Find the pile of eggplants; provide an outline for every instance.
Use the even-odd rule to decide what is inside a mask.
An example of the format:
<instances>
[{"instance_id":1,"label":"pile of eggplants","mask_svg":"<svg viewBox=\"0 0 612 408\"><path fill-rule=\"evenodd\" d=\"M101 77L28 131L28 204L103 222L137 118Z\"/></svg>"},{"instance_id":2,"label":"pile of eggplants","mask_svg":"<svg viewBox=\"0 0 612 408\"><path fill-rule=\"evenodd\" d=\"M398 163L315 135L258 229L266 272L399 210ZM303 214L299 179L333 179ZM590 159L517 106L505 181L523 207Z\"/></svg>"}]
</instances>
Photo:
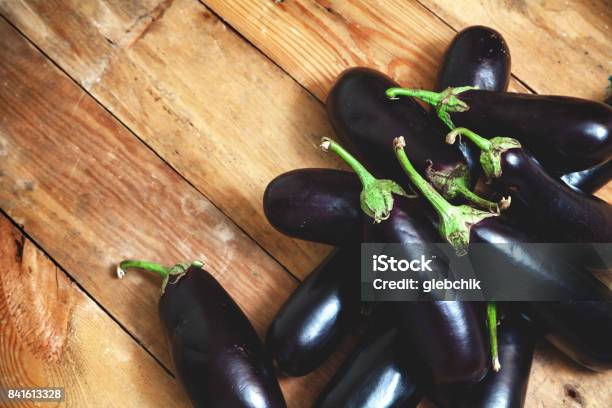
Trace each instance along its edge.
<instances>
[{"instance_id":1,"label":"pile of eggplants","mask_svg":"<svg viewBox=\"0 0 612 408\"><path fill-rule=\"evenodd\" d=\"M612 369L612 307L610 291L581 265L575 265L565 258L543 260L539 253L526 251L519 260L501 250L498 256L515 261L518 273L546 284L571 299L588 299L592 301L552 302L526 302L497 305L503 317L497 334L501 372L492 371L484 303L455 301L394 302L374 306L376 318L360 318L359 286L359 245L364 242L390 242L402 244L409 256L414 243L445 242L444 219L467 204L495 216L484 215L467 231L465 249L468 254L471 243L572 242L610 242L612 215L609 205L589 194L610 180L612 114L610 108L600 103L571 98L505 93L510 77L510 53L501 35L488 27L474 26L459 33L447 49L434 92L405 89L383 74L367 68L351 68L340 75L327 97L327 114L338 137L360 164L377 176L396 180L400 186L417 191L420 197L396 197L381 223L373 223L360 201L363 177L344 171L325 169L301 169L280 175L269 184L263 199L265 215L275 228L291 237L337 246L285 303L266 335L266 346L281 372L298 377L314 370L330 356L350 330L364 320L368 333L318 398L316 407L415 407L424 394L440 406L521 407L524 403L534 343L542 335L580 365L597 370ZM483 166L484 146L467 137L469 131L486 140L501 136L518 141L500 154L500 173ZM407 159L420 181L395 159L398 149L393 140L402 135ZM472 191L479 179L491 183L477 194ZM428 112L411 95L433 105ZM431 194L446 204L441 207L432 206ZM493 267L478 259L471 259L480 268ZM439 270L444 270L445 256L438 256ZM456 138L447 141L447 134L454 129ZM442 107L450 99L456 105Z\"/></svg>"},{"instance_id":2,"label":"pile of eggplants","mask_svg":"<svg viewBox=\"0 0 612 408\"><path fill-rule=\"evenodd\" d=\"M156 273L163 278L159 310L177 376L195 407L281 408L286 406L273 366L288 376L303 376L315 370L337 349L351 330L363 324L366 334L315 401L317 408L416 407L425 395L440 407L523 407L535 342L542 336L577 363L594 370L612 369L612 292L589 272L597 267L582 262L594 254L590 243L609 243L612 233L611 206L589 194L609 181L612 170L612 109L605 104L568 97L513 94L506 92L510 77L510 54L502 35L489 28L475 25L458 33L448 48L433 92L402 88L390 78L372 69L355 68L344 71L331 89L326 104L330 123L348 149L325 137L320 147L341 157L354 172L326 169L303 169L282 174L268 184L262 205L269 223L288 236L336 247L290 295L269 327L263 344L239 306L199 261L167 267L147 261L126 260L116 269L120 278L132 267ZM451 242L459 255L468 255L476 272L497 267L469 250L476 243L517 243L562 242L586 244L578 258L568 256L548 257L527 248L519 254L499 246L496 259L513 264L513 279L534 281L572 301L493 303L442 300L428 295L414 302L362 303L360 297L361 243L397 243L407 260L429 251L436 273L449 277L451 259L433 243ZM478 180L486 180L489 186L474 193ZM413 97L434 106L426 111ZM432 277L421 271L419 279ZM448 222L454 217L466 223Z\"/></svg>"}]
</instances>

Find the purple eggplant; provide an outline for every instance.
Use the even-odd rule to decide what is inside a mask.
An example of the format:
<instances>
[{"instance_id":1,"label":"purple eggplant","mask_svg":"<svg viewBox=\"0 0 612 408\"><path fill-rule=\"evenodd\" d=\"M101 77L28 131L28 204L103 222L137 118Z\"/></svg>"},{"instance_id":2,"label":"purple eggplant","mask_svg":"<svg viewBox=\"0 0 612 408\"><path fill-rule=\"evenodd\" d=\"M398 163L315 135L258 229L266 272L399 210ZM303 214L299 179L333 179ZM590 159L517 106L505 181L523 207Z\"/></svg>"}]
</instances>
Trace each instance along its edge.
<instances>
[{"instance_id":1,"label":"purple eggplant","mask_svg":"<svg viewBox=\"0 0 612 408\"><path fill-rule=\"evenodd\" d=\"M483 199L471 191L479 173L477 162L466 162L464 155L450 146L446 146L440 138L444 133L443 128L413 99L403 99L399 101L389 101L384 92L390 87L398 86L395 82L381 73L368 68L352 68L345 71L338 77L327 98L326 105L328 116L336 132L368 167L378 174L395 179L403 185L410 184L396 162L390 159L393 154L391 142L395 136L402 135L408 140L412 147L410 154L415 165L438 190L448 199L460 198L485 208L497 208L497 204ZM368 155L360 154L367 151Z\"/></svg>"},{"instance_id":2,"label":"purple eggplant","mask_svg":"<svg viewBox=\"0 0 612 408\"><path fill-rule=\"evenodd\" d=\"M498 372L491 372L484 378L482 382L456 398L456 402L450 405L459 408L522 408L524 405L532 362L535 343L537 336L534 329L530 324L515 316L510 316L502 320L498 331L499 353L502 369Z\"/></svg>"},{"instance_id":3,"label":"purple eggplant","mask_svg":"<svg viewBox=\"0 0 612 408\"><path fill-rule=\"evenodd\" d=\"M421 400L422 395L419 383L418 364L413 362L415 353L410 349L410 342L404 337L400 331L391 324L375 324L373 328L368 331L356 349L336 373L319 396L314 406L318 408L335 408L339 407L356 408L415 408ZM382 319L389 320L387 316L382 315Z\"/></svg>"},{"instance_id":4,"label":"purple eggplant","mask_svg":"<svg viewBox=\"0 0 612 408\"><path fill-rule=\"evenodd\" d=\"M269 327L266 339L266 346L275 360L278 367L286 374L293 376L305 375L318 367L332 354L351 328L359 319L360 304L359 299L359 275L360 245L354 244L336 249L303 281L284 304ZM291 177L300 177L303 181L305 175L293 172Z\"/></svg>"},{"instance_id":5,"label":"purple eggplant","mask_svg":"<svg viewBox=\"0 0 612 408\"><path fill-rule=\"evenodd\" d=\"M284 234L295 238L338 246L348 242L357 242L361 237L361 224L358 220L361 216L361 211L353 204L359 201L360 182L356 177L350 177L338 176L344 174L334 170L326 169L311 169L306 172L299 170L293 171L280 175L269 183L264 193L263 202L264 213L271 225ZM346 189L338 190L340 183L347 183Z\"/></svg>"},{"instance_id":6,"label":"purple eggplant","mask_svg":"<svg viewBox=\"0 0 612 408\"><path fill-rule=\"evenodd\" d=\"M503 194L510 194L515 205L520 205L526 209L517 213L531 215L524 222L531 222L531 217L539 218L556 234L566 242L607 243L612 241L612 207L602 200L585 195L570 188L563 183L551 177L533 156L521 148L521 144L516 139L497 137L488 140L465 128L456 128L448 134L447 141L452 144L459 135L471 140L481 151L480 160L486 177L493 181L495 188Z\"/></svg>"},{"instance_id":7,"label":"purple eggplant","mask_svg":"<svg viewBox=\"0 0 612 408\"><path fill-rule=\"evenodd\" d=\"M547 171L556 175L585 170L612 159L612 108L602 103L572 97L535 95L479 90L469 86L455 88L449 88L442 92L394 88L387 89L388 98L394 99L400 96L416 97L434 106L441 120L451 129L458 127L465 127L484 135L501 135L514 137L530 150Z\"/></svg>"},{"instance_id":8,"label":"purple eggplant","mask_svg":"<svg viewBox=\"0 0 612 408\"><path fill-rule=\"evenodd\" d=\"M612 178L612 160L607 161L597 165L588 169L563 175L561 178L567 185L577 190L587 194L591 194L598 190L609 182ZM609 84L608 90L609 94L604 102L609 106L612 106L612 89ZM612 85L612 77L609 78Z\"/></svg>"},{"instance_id":9,"label":"purple eggplant","mask_svg":"<svg viewBox=\"0 0 612 408\"><path fill-rule=\"evenodd\" d=\"M586 170L566 174L561 177L561 180L569 186L578 191L587 194L591 194L603 187L612 179L612 160L608 160L607 162L597 165Z\"/></svg>"},{"instance_id":10,"label":"purple eggplant","mask_svg":"<svg viewBox=\"0 0 612 408\"><path fill-rule=\"evenodd\" d=\"M500 33L488 27L482 26L471 26L463 30L456 35L447 49L440 70L439 68L435 89L442 92L445 88L471 85L481 89L497 91L505 91L509 83L511 68L511 59L508 47Z\"/></svg>"},{"instance_id":11,"label":"purple eggplant","mask_svg":"<svg viewBox=\"0 0 612 408\"><path fill-rule=\"evenodd\" d=\"M608 299L607 301L584 301L571 303L565 302L533 302L522 306L523 311L542 331L547 340L580 365L596 371L612 370L612 301Z\"/></svg>"},{"instance_id":12,"label":"purple eggplant","mask_svg":"<svg viewBox=\"0 0 612 408\"><path fill-rule=\"evenodd\" d=\"M159 313L165 329L177 375L195 407L245 407L258 408L286 407L281 390L275 376L272 363L250 322L238 306L212 275L203 269L203 263L196 261L171 267L165 267L150 262L129 260L121 263L117 273L121 278L127 268L138 268L157 273L163 277L162 294L159 303Z\"/></svg>"}]
</instances>

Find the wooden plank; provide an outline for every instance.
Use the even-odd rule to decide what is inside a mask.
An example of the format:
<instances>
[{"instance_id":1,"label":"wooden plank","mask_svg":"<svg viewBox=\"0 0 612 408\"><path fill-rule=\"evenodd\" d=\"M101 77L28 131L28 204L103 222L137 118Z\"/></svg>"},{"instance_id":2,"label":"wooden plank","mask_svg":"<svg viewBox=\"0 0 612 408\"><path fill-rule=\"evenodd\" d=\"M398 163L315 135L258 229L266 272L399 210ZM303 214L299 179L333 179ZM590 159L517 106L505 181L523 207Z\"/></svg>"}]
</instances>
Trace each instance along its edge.
<instances>
[{"instance_id":1,"label":"wooden plank","mask_svg":"<svg viewBox=\"0 0 612 408\"><path fill-rule=\"evenodd\" d=\"M117 407L131 406L164 407L189 407L189 402L175 380L98 306L87 296L55 265L3 215L0 215L0 325L2 334L0 338L0 382L3 387L65 387L65 402L44 405L72 407L94 406ZM31 404L23 402L3 405L9 407L25 407Z\"/></svg>"},{"instance_id":2,"label":"wooden plank","mask_svg":"<svg viewBox=\"0 0 612 408\"><path fill-rule=\"evenodd\" d=\"M47 54L115 114L217 206L297 276L304 277L329 251L328 247L292 240L275 231L265 220L261 203L264 190L268 182L280 173L300 167L339 167L339 161L320 152L317 147L321 137L331 133L322 105L272 63L221 22L202 5L192 0L165 1L154 7L147 2L85 2L54 0L23 3L1 2L0 10ZM140 12L152 9L144 18Z\"/></svg>"},{"instance_id":3,"label":"wooden plank","mask_svg":"<svg viewBox=\"0 0 612 408\"><path fill-rule=\"evenodd\" d=\"M207 5L321 100L324 100L336 76L343 70L352 66L367 66L383 71L405 85L428 88L432 86L444 51L455 32L416 2L337 0L296 0L280 2L263 2L256 0L246 0L238 2L230 0L203 0ZM512 81L512 87L517 90L526 90L518 82Z\"/></svg>"},{"instance_id":4,"label":"wooden plank","mask_svg":"<svg viewBox=\"0 0 612 408\"><path fill-rule=\"evenodd\" d=\"M612 372L594 372L578 366L547 343L542 343L536 349L528 387L527 397L525 408L562 407L580 408L584 407L595 408L609 408L612 400Z\"/></svg>"},{"instance_id":5,"label":"wooden plank","mask_svg":"<svg viewBox=\"0 0 612 408\"><path fill-rule=\"evenodd\" d=\"M134 273L120 283L113 280L115 263L124 258L139 257L169 263L189 259L204 259L211 272L238 302L262 336L277 309L297 284L281 266L268 256L250 239L115 120L101 107L34 49L5 22L0 19L0 157L0 206L57 260L83 287L153 353L169 367L170 362L157 314L159 281L147 275ZM283 381L283 389L288 398L297 402L297 406L311 399L325 383L338 361L338 356L317 374L293 382Z\"/></svg>"},{"instance_id":6,"label":"wooden plank","mask_svg":"<svg viewBox=\"0 0 612 408\"><path fill-rule=\"evenodd\" d=\"M502 33L508 42L513 60L513 72L538 93L570 95L598 100L603 100L608 81L608 77L612 72L612 40L612 8L609 1L534 1L470 0L459 2L451 0L418 0L458 31L469 25L482 24L493 26Z\"/></svg>"}]
</instances>

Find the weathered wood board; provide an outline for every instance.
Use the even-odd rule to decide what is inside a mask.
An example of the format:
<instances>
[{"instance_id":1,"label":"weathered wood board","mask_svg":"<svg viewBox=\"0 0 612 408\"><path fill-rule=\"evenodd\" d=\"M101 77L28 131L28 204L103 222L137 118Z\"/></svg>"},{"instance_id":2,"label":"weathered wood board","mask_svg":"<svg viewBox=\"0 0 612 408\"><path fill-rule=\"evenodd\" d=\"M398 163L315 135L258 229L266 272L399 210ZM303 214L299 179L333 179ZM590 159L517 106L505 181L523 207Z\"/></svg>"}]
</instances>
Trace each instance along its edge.
<instances>
[{"instance_id":1,"label":"weathered wood board","mask_svg":"<svg viewBox=\"0 0 612 408\"><path fill-rule=\"evenodd\" d=\"M108 407L165 406L184 407L191 406L175 380L90 298L71 282L68 276L54 264L4 216L0 214L0 381L1 387L65 387L65 403L43 404L47 406L85 407L103 406ZM3 405L9 407L24 407L30 404L10 402Z\"/></svg>"}]
</instances>

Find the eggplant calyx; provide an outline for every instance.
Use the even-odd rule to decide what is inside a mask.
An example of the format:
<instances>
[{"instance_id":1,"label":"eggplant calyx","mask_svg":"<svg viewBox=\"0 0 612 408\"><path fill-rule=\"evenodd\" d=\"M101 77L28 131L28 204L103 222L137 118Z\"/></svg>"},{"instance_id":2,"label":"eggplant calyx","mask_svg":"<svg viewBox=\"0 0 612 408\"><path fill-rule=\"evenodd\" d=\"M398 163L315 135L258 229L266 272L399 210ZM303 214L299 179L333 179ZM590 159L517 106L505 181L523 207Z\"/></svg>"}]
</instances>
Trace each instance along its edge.
<instances>
[{"instance_id":1,"label":"eggplant calyx","mask_svg":"<svg viewBox=\"0 0 612 408\"><path fill-rule=\"evenodd\" d=\"M430 184L419 174L410 162L404 150L405 144L405 139L401 136L393 140L394 151L401 166L412 182L422 194L431 204L437 212L440 221L439 232L444 239L451 244L459 256L466 255L469 244L471 227L486 218L500 215L497 213L485 212L466 205L455 206L451 204Z\"/></svg>"},{"instance_id":2,"label":"eggplant calyx","mask_svg":"<svg viewBox=\"0 0 612 408\"><path fill-rule=\"evenodd\" d=\"M127 269L134 268L142 269L160 275L162 278L161 294L163 295L166 287L168 283L175 284L185 275L190 267L193 267L201 269L205 264L201 261L196 260L189 263L180 263L170 267L168 267L152 262L140 260L125 260L118 265L116 270L117 276L120 279L124 277ZM174 280L170 281L171 276Z\"/></svg>"},{"instance_id":3,"label":"eggplant calyx","mask_svg":"<svg viewBox=\"0 0 612 408\"><path fill-rule=\"evenodd\" d=\"M451 205L443 212L438 212L440 220L439 231L440 235L452 245L455 251L458 256L463 256L467 254L470 241L470 234L472 226L487 218L500 215L499 213L488 212L473 208L467 205L463 205L455 206Z\"/></svg>"},{"instance_id":4,"label":"eggplant calyx","mask_svg":"<svg viewBox=\"0 0 612 408\"><path fill-rule=\"evenodd\" d=\"M478 87L472 86L463 86L461 87L450 87L441 92L436 92L418 89L400 88L391 88L387 89L386 94L389 99L398 99L399 96L407 96L416 98L434 107L439 117L450 129L454 129L455 127L450 117L450 113L457 112L464 112L469 110L469 106L457 96L466 91L478 89Z\"/></svg>"},{"instance_id":5,"label":"eggplant calyx","mask_svg":"<svg viewBox=\"0 0 612 408\"><path fill-rule=\"evenodd\" d=\"M502 174L501 155L509 149L521 148L521 144L516 139L505 137L495 137L488 140L468 129L460 127L453 130L446 135L446 143L453 144L458 136L465 136L481 150L480 159L480 163L487 180L490 181L495 178L499 178Z\"/></svg>"},{"instance_id":6,"label":"eggplant calyx","mask_svg":"<svg viewBox=\"0 0 612 408\"><path fill-rule=\"evenodd\" d=\"M409 195L399 184L391 180L381 179L376 179L362 164L340 145L331 139L327 138L322 138L320 146L322 150L326 152L330 151L336 154L345 162L349 165L358 176L362 184L363 188L360 194L360 203L362 211L371 218L373 218L375 223L379 223L384 220L388 219L393 208L394 202L393 194L408 197L416 197L416 194Z\"/></svg>"},{"instance_id":7,"label":"eggplant calyx","mask_svg":"<svg viewBox=\"0 0 612 408\"><path fill-rule=\"evenodd\" d=\"M487 302L487 324L489 332L490 349L491 353L492 363L492 367L493 371L500 372L501 366L499 359L497 329L498 323L496 302Z\"/></svg>"},{"instance_id":8,"label":"eggplant calyx","mask_svg":"<svg viewBox=\"0 0 612 408\"><path fill-rule=\"evenodd\" d=\"M478 207L488 211L497 212L507 208L502 201L498 203L482 198L469 189L469 173L468 166L463 163L458 165L451 169L435 170L431 161L428 161L425 171L426 178L442 195L445 199L452 200L458 198L462 198Z\"/></svg>"}]
</instances>

